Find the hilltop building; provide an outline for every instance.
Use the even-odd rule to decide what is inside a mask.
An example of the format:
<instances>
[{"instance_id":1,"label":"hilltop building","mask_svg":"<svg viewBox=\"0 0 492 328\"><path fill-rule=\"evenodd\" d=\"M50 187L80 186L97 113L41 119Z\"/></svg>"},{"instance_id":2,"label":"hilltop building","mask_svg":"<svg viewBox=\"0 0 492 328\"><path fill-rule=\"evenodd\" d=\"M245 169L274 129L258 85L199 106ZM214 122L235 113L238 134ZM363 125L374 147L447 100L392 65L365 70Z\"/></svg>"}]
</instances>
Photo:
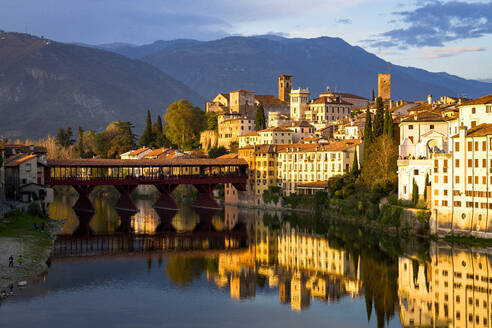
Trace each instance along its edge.
<instances>
[{"instance_id":1,"label":"hilltop building","mask_svg":"<svg viewBox=\"0 0 492 328\"><path fill-rule=\"evenodd\" d=\"M391 74L378 74L378 97L382 97L383 101L390 100L391 98Z\"/></svg>"}]
</instances>

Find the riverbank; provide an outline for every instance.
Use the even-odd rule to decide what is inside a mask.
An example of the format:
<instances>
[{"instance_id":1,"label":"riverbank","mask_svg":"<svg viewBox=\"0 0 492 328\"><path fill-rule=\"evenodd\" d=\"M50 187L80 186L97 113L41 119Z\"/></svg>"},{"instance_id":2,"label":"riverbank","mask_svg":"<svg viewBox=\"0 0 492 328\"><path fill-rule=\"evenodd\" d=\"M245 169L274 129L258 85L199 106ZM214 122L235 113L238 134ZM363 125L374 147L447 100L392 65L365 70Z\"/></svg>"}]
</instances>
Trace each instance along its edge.
<instances>
[{"instance_id":1,"label":"riverbank","mask_svg":"<svg viewBox=\"0 0 492 328\"><path fill-rule=\"evenodd\" d=\"M0 220L0 292L8 289L10 285L16 285L18 282L28 280L35 277L43 272L47 269L47 262L50 256L53 243L53 238L51 234L53 230L54 224L51 220L42 218L38 216L17 210L6 213ZM40 227L43 222L45 223L45 231L37 230L33 226L37 223ZM12 254L14 258L14 266L9 268L9 258ZM23 258L23 262L21 267L17 261L20 254Z\"/></svg>"}]
</instances>

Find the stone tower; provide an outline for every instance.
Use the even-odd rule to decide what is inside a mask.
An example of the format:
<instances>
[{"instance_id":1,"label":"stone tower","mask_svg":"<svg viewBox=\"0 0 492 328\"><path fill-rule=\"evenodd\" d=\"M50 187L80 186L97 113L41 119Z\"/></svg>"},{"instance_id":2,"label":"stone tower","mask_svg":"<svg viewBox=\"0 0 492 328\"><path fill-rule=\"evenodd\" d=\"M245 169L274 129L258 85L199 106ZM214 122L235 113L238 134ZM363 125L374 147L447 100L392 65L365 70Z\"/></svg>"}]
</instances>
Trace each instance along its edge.
<instances>
[{"instance_id":1,"label":"stone tower","mask_svg":"<svg viewBox=\"0 0 492 328\"><path fill-rule=\"evenodd\" d=\"M390 74L384 73L386 74L378 74L378 97L382 97L383 101L392 99L391 98L391 74Z\"/></svg>"},{"instance_id":2,"label":"stone tower","mask_svg":"<svg viewBox=\"0 0 492 328\"><path fill-rule=\"evenodd\" d=\"M278 98L283 101L288 102L290 99L289 95L291 91L292 87L292 76L290 75L280 75L278 79L279 84L278 87Z\"/></svg>"}]
</instances>

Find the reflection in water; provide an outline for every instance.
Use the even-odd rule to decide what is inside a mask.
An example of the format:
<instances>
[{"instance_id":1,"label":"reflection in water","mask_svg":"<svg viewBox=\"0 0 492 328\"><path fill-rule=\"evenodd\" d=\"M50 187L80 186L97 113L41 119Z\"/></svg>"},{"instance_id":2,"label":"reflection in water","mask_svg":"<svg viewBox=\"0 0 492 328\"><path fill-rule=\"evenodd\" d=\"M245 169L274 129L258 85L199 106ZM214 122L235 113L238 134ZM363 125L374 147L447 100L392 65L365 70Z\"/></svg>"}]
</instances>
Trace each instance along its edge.
<instances>
[{"instance_id":1,"label":"reflection in water","mask_svg":"<svg viewBox=\"0 0 492 328\"><path fill-rule=\"evenodd\" d=\"M426 327L490 327L492 318L492 302L488 301L492 291L491 256L487 251L465 250L454 248L446 244L403 241L369 233L334 223L324 224L315 218L258 211L243 210L227 205L222 212L197 210L182 205L180 211L153 209L150 201L137 201L138 213L116 211L105 201L94 199L93 203L97 213L74 211L71 207L75 201L69 198L58 198L50 208L51 217L66 219L63 233L55 243L53 263L57 264L72 261L83 256L89 262L93 257L107 261L118 258L141 257L145 262L145 272L164 271L164 277L183 291L187 288L198 288L205 276L215 291L226 291L231 299L255 301L259 294L277 298L275 303L288 305L291 311L309 313L322 303L329 307L356 305L358 315L363 314L363 320L356 322L358 326L370 325L380 327L396 325ZM214 293L215 297L222 297L223 293ZM254 306L263 306L261 301Z\"/></svg>"},{"instance_id":2,"label":"reflection in water","mask_svg":"<svg viewBox=\"0 0 492 328\"><path fill-rule=\"evenodd\" d=\"M399 261L399 288L401 319L403 325L413 325L421 327L433 326L440 327L490 327L492 318L492 304L490 299L492 294L492 279L491 254L482 250L453 249L449 245L435 244L430 248L430 260L422 261L415 257L401 257Z\"/></svg>"}]
</instances>

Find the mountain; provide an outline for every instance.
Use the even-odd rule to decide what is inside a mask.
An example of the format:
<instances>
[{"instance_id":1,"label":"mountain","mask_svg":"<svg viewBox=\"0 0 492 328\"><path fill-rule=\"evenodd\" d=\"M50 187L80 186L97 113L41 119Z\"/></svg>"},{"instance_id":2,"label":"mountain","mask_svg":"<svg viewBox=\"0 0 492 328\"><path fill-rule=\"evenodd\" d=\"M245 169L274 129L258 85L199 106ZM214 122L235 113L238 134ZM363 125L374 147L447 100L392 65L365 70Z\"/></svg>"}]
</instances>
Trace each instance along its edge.
<instances>
[{"instance_id":1,"label":"mountain","mask_svg":"<svg viewBox=\"0 0 492 328\"><path fill-rule=\"evenodd\" d=\"M181 81L209 99L221 92L239 89L251 89L260 94L277 94L277 75L282 74L294 74L294 87L309 87L312 95L316 96L328 86L333 90L353 93L370 98L374 87L377 93L377 74L388 72L389 63L357 46L352 46L340 38L323 37L310 39L289 39L278 36L257 36L255 37L228 37L220 40L205 42L189 40L182 42L164 41L145 46L128 49L124 48L111 50L140 58ZM391 65L393 99L418 100L426 99L428 94L438 97L442 95L476 97L492 92L492 84L478 81L468 80L444 73L433 73L417 68ZM137 55L139 48L144 49L141 56ZM162 47L154 46L162 43Z\"/></svg>"},{"instance_id":2,"label":"mountain","mask_svg":"<svg viewBox=\"0 0 492 328\"><path fill-rule=\"evenodd\" d=\"M190 45L200 43L200 41L193 40L189 39L175 39L177 40L164 41L160 40L156 41L151 44L143 45L140 46L126 43L115 43L103 44L91 46L100 49L115 52L128 57L136 59L144 57L155 53L163 49L176 45Z\"/></svg>"},{"instance_id":3,"label":"mountain","mask_svg":"<svg viewBox=\"0 0 492 328\"><path fill-rule=\"evenodd\" d=\"M78 125L86 129L102 129L112 120L128 120L136 125L136 132L143 130L146 109L151 109L153 115L163 114L168 105L179 99L187 99L202 107L204 99L193 90L147 63L107 51L70 44L60 43L24 34L0 32L0 135L11 137L29 137L34 138L56 133L59 127L72 126L75 131Z\"/></svg>"}]
</instances>

